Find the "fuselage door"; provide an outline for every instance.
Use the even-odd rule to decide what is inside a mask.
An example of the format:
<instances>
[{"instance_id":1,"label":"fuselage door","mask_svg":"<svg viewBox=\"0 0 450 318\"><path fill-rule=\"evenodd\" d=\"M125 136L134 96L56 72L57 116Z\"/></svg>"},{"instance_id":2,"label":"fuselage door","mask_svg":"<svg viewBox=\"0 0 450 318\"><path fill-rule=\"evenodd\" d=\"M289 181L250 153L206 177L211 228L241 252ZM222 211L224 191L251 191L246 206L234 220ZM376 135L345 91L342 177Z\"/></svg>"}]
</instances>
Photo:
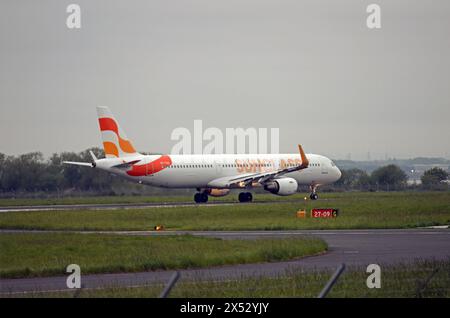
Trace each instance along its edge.
<instances>
[{"instance_id":1,"label":"fuselage door","mask_svg":"<svg viewBox=\"0 0 450 318\"><path fill-rule=\"evenodd\" d=\"M320 160L321 175L322 174L328 174L328 169L327 164L325 160Z\"/></svg>"},{"instance_id":2,"label":"fuselage door","mask_svg":"<svg viewBox=\"0 0 450 318\"><path fill-rule=\"evenodd\" d=\"M216 160L214 164L215 164L216 172L217 175L220 176L222 175L223 168L222 166L222 162L221 162L218 160Z\"/></svg>"}]
</instances>

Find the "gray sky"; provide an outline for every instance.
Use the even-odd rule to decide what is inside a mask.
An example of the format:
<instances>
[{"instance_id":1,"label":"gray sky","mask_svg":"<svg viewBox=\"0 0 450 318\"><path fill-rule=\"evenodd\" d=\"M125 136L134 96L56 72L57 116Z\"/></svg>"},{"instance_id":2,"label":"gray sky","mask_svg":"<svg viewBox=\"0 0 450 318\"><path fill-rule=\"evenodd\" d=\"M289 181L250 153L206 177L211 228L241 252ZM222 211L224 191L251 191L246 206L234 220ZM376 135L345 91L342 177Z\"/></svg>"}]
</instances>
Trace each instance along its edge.
<instances>
[{"instance_id":1,"label":"gray sky","mask_svg":"<svg viewBox=\"0 0 450 318\"><path fill-rule=\"evenodd\" d=\"M150 152L169 152L175 142L170 140L171 131L177 127L193 128L193 119L202 119L204 127L280 127L280 152L296 152L296 143L303 143L305 151L339 158L366 159L369 151L372 158L429 156L450 157L450 4L449 0L417 1L316 1L207 0L153 1L60 1L0 1L0 153L17 154L38 150L49 156L52 152L77 151L101 144L95 109L97 105L109 106L138 150ZM379 31L366 28L366 6L374 2L381 6L382 27ZM81 30L69 30L66 26L66 8L71 2L81 5Z\"/></svg>"}]
</instances>

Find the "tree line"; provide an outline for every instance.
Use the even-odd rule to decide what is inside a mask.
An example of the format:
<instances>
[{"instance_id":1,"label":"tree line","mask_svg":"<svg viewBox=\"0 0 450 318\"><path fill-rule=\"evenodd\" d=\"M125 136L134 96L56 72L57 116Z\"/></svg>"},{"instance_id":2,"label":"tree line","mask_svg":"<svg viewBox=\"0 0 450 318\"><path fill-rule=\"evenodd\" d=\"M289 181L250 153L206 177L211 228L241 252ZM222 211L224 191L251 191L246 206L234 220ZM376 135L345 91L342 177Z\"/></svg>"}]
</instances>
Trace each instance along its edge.
<instances>
[{"instance_id":1,"label":"tree line","mask_svg":"<svg viewBox=\"0 0 450 318\"><path fill-rule=\"evenodd\" d=\"M105 157L102 149L98 148L91 148L78 153L72 152L65 152L53 155L46 160L41 152L33 152L16 156L6 156L0 152L0 196L5 197L28 196L40 196L44 195L53 196L88 195L121 195L160 194L165 192L162 189L150 187L131 182L104 171L90 168L63 164L63 161L91 162L92 158L89 153L90 150L99 158Z\"/></svg>"},{"instance_id":2,"label":"tree line","mask_svg":"<svg viewBox=\"0 0 450 318\"><path fill-rule=\"evenodd\" d=\"M448 189L448 184L444 181L448 179L448 173L443 169L436 167L425 171L421 179L421 186L407 184L408 179L406 173L393 163L376 169L370 174L363 170L357 168L345 170L341 170L342 174L341 178L331 186L345 190L353 190L376 191L380 190L389 191L403 190L409 188L414 188L426 190L444 190Z\"/></svg>"},{"instance_id":3,"label":"tree line","mask_svg":"<svg viewBox=\"0 0 450 318\"><path fill-rule=\"evenodd\" d=\"M7 156L0 153L0 188L2 192L10 193L19 192L35 192L39 191L50 192L60 191L70 189L86 191L96 191L101 192L109 188L110 184L113 180L112 176L102 171L92 171L93 169L67 165L63 165L62 161L75 161L90 162L92 159L89 154L90 149L97 155L102 155L102 150L98 148L92 148L79 153L69 152L65 152L58 154L53 154L49 159L45 159L42 153L38 152L33 152L16 156Z\"/></svg>"},{"instance_id":4,"label":"tree line","mask_svg":"<svg viewBox=\"0 0 450 318\"><path fill-rule=\"evenodd\" d=\"M101 170L63 164L62 161L71 161L90 162L92 159L89 153L90 149L99 158L104 157L103 149L97 148L91 148L78 153L72 152L65 152L58 154L54 154L46 160L41 152L33 152L16 156L10 156L0 153L0 196L16 196L29 193L41 193L63 195L69 195L75 193L82 193L96 195L145 194L158 194L163 193L167 194L186 193L187 190L174 190L162 189L140 185L123 179ZM366 191L385 190L390 191L407 189L407 175L398 166L391 164L374 170L371 174L359 169L342 170L342 178L334 184L323 188L329 190L362 190ZM441 182L449 177L446 171L438 168L434 168L424 172L421 189L440 190L448 189L448 184Z\"/></svg>"}]
</instances>

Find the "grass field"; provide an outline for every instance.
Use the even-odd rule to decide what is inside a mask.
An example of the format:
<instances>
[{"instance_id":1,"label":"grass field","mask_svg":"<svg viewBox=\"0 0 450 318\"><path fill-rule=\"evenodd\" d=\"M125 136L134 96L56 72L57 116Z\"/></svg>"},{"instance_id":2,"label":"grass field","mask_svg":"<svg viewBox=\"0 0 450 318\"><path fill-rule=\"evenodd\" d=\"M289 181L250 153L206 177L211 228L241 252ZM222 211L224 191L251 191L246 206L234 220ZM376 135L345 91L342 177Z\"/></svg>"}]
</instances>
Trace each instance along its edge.
<instances>
[{"instance_id":1,"label":"grass field","mask_svg":"<svg viewBox=\"0 0 450 318\"><path fill-rule=\"evenodd\" d=\"M152 196L98 196L51 198L0 198L0 206L20 206L43 205L64 205L87 204L111 204L142 203L175 202L193 202L193 194L196 192L193 190L191 195ZM238 192L233 192L229 195L224 197L209 197L209 202L238 202ZM286 200L286 198L268 194L258 194L254 196L254 201L271 201ZM300 194L288 197L294 199L302 199L304 195Z\"/></svg>"},{"instance_id":2,"label":"grass field","mask_svg":"<svg viewBox=\"0 0 450 318\"><path fill-rule=\"evenodd\" d=\"M189 202L193 201L193 196L121 196L94 196L90 197L75 197L53 198L4 198L0 199L0 206L20 206L43 205L63 205L86 204L109 204L132 203L143 203L166 202ZM218 199L222 200L226 199L231 201L233 197L227 197Z\"/></svg>"},{"instance_id":3,"label":"grass field","mask_svg":"<svg viewBox=\"0 0 450 318\"><path fill-rule=\"evenodd\" d=\"M336 193L322 194L321 200L315 201L308 200L306 204L307 211L313 207L328 207L339 208L340 216L335 219L303 219L295 217L297 209L305 207L304 202L298 202L236 205L226 206L193 206L185 207L90 211L86 210L0 213L0 228L5 229L114 230L151 230L156 224L163 224L167 230L269 230L292 229L360 229L383 228L408 228L437 225L450 225L450 192L380 192L378 193Z\"/></svg>"},{"instance_id":4,"label":"grass field","mask_svg":"<svg viewBox=\"0 0 450 318\"><path fill-rule=\"evenodd\" d=\"M356 267L347 269L341 276L327 297L386 297L390 298L403 297L413 298L426 297L450 297L450 260L444 261L418 261L408 264L381 267L381 289L368 289L366 285L367 274L364 267ZM266 277L244 278L224 282L190 281L178 283L171 292L170 297L230 297L237 298L242 297L249 298L272 297L316 297L332 275L331 271L304 272L297 269L293 269L278 277ZM111 287L103 289L70 291L64 292L17 294L10 296L19 297L157 297L163 289L163 285L154 285L150 286L127 288ZM429 283L425 284L426 280L431 277ZM434 270L438 271L433 275ZM3 298L9 295L2 295Z\"/></svg>"},{"instance_id":5,"label":"grass field","mask_svg":"<svg viewBox=\"0 0 450 318\"><path fill-rule=\"evenodd\" d=\"M226 240L188 236L155 237L84 234L50 233L31 234L27 233L15 234L7 234L3 233L0 237L0 277L7 277L11 278L56 275L65 275L65 268L72 263L80 265L82 273L128 272L164 269L177 269L216 266L220 265L265 262L285 260L324 252L328 246L323 240L312 238L297 238L282 240L275 239L253 240Z\"/></svg>"}]
</instances>

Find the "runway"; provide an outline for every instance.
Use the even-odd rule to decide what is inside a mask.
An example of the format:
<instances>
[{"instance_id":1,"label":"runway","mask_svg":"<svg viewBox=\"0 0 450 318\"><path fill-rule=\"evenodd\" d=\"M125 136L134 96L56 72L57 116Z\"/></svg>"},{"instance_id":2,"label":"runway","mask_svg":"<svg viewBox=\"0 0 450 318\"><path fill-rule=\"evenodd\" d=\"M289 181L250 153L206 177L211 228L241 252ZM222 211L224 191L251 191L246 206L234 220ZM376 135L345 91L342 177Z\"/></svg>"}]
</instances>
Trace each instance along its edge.
<instances>
[{"instance_id":1,"label":"runway","mask_svg":"<svg viewBox=\"0 0 450 318\"><path fill-rule=\"evenodd\" d=\"M216 237L226 239L255 239L267 237L275 237L282 238L300 236L313 236L322 238L329 244L329 251L325 254L282 262L222 266L213 268L180 270L181 280L216 280L231 279L243 277L273 276L282 274L291 269L334 269L340 264L366 266L373 263L384 265L408 262L417 259L432 259L441 260L450 258L450 229L409 229L407 230L343 230L255 231L169 231L165 232L139 231L93 231L81 233L98 233L124 235L181 235L188 234L197 236ZM82 285L86 288L96 288L126 286L136 286L167 282L170 278L174 271L152 271L154 272L82 275ZM54 277L33 278L25 279L0 279L0 293L20 293L34 291L49 291L66 290L66 276ZM48 231L32 231L36 233ZM1 232L11 232L6 229ZM14 232L27 232L19 230Z\"/></svg>"},{"instance_id":2,"label":"runway","mask_svg":"<svg viewBox=\"0 0 450 318\"><path fill-rule=\"evenodd\" d=\"M242 203L238 202L222 201L214 201L200 204L193 202L165 202L143 203L128 203L106 204L83 204L51 205L16 206L6 206L0 207L0 213L15 212L25 212L48 211L64 211L87 210L97 211L98 210L136 209L155 208L193 207L192 206L210 207L240 205L263 204L298 203L303 203L303 200L274 200L272 201L258 201Z\"/></svg>"}]
</instances>

